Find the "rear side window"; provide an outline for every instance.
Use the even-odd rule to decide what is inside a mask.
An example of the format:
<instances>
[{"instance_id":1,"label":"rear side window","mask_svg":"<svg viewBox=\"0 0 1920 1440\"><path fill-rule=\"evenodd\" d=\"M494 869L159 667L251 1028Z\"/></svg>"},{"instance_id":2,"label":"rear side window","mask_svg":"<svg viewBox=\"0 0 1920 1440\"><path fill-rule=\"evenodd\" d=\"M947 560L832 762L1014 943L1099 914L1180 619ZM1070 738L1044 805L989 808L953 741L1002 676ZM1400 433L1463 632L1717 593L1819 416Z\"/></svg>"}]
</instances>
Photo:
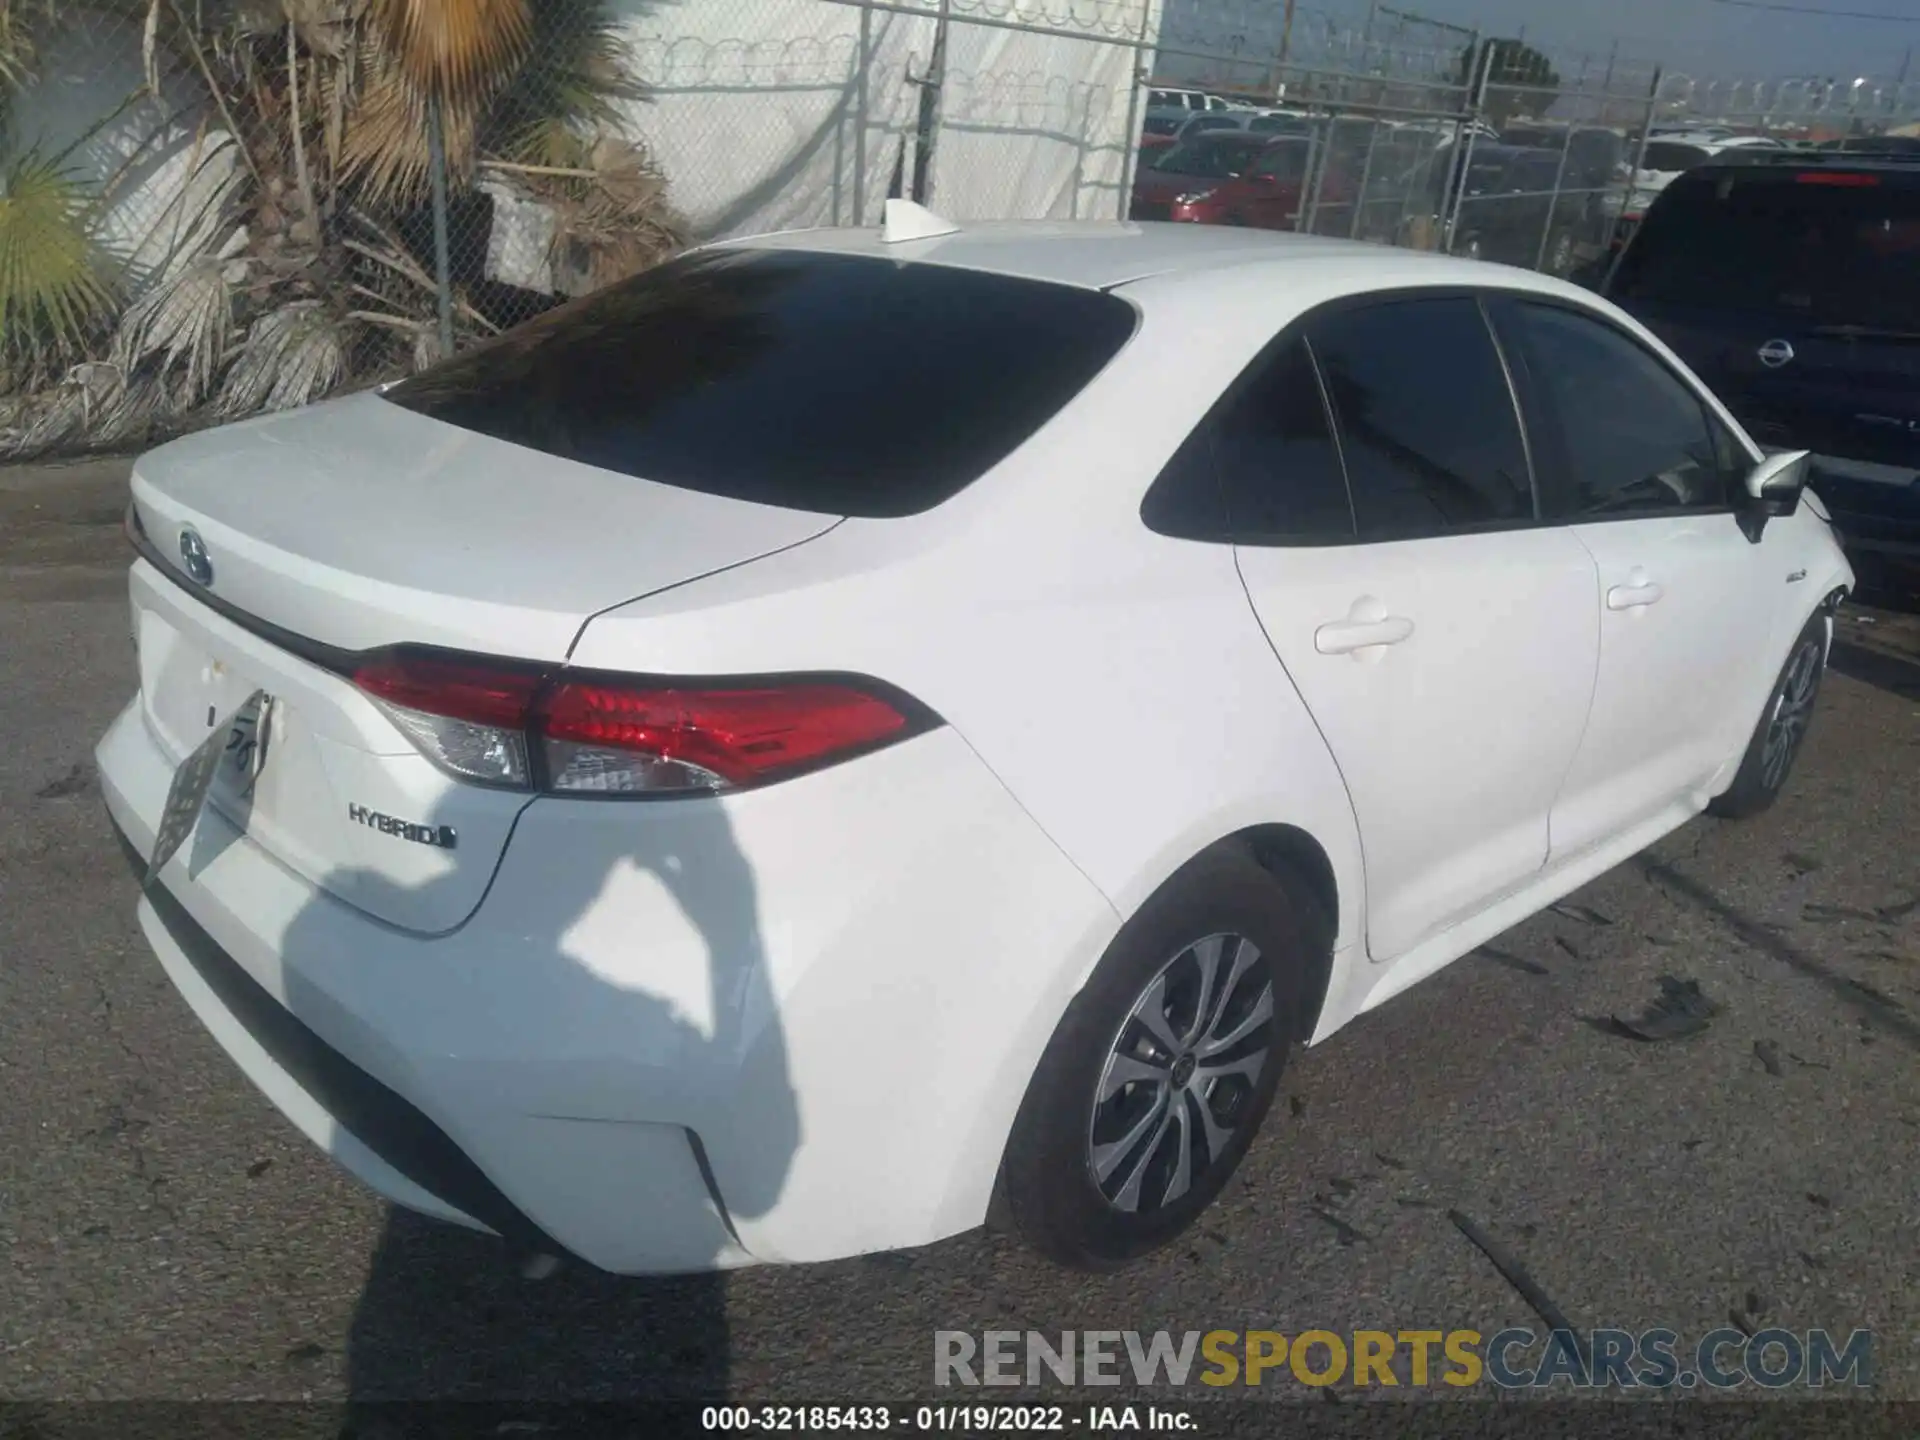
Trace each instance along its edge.
<instances>
[{"instance_id":1,"label":"rear side window","mask_svg":"<svg viewBox=\"0 0 1920 1440\"><path fill-rule=\"evenodd\" d=\"M1087 385L1132 335L1136 318L1129 304L1100 292L937 265L864 257L765 250L707 253L676 261L567 305L387 390L390 403L532 450L695 491L811 512L879 518L917 514L948 500L1023 443Z\"/></svg>"},{"instance_id":2,"label":"rear side window","mask_svg":"<svg viewBox=\"0 0 1920 1440\"><path fill-rule=\"evenodd\" d=\"M1652 207L1608 287L1610 296L1623 301L1711 307L1793 318L1803 323L1920 331L1920 182L1897 183L1897 172L1845 171L1830 167L1803 172L1769 166L1765 171L1741 169L1678 180Z\"/></svg>"},{"instance_id":3,"label":"rear side window","mask_svg":"<svg viewBox=\"0 0 1920 1440\"><path fill-rule=\"evenodd\" d=\"M1142 518L1151 530L1177 538L1268 545L1327 543L1353 540L1354 526L1345 480L1313 362L1303 337L1284 339L1254 362L1226 393L1161 472L1143 503Z\"/></svg>"},{"instance_id":4,"label":"rear side window","mask_svg":"<svg viewBox=\"0 0 1920 1440\"><path fill-rule=\"evenodd\" d=\"M1508 381L1479 305L1473 298L1444 297L1394 301L1330 313L1313 324L1308 334L1332 403L1361 539L1412 538L1533 519L1535 512L1528 464Z\"/></svg>"},{"instance_id":5,"label":"rear side window","mask_svg":"<svg viewBox=\"0 0 1920 1440\"><path fill-rule=\"evenodd\" d=\"M1234 395L1214 425L1214 457L1227 512L1236 538L1246 544L1352 540L1355 526L1347 488L1312 359L1304 340L1296 338L1259 364Z\"/></svg>"}]
</instances>

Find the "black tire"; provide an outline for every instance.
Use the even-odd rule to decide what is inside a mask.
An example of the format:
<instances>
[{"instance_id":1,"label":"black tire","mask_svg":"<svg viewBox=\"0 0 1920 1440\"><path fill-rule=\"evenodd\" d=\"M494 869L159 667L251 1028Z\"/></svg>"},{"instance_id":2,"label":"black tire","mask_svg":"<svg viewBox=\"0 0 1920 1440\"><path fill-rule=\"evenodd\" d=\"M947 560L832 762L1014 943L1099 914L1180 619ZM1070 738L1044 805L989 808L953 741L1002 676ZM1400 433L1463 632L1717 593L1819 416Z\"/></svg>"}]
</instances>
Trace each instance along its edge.
<instances>
[{"instance_id":1,"label":"black tire","mask_svg":"<svg viewBox=\"0 0 1920 1440\"><path fill-rule=\"evenodd\" d=\"M1271 1103L1293 1043L1303 1036L1299 978L1315 971L1307 962L1328 928L1297 888L1277 881L1241 848L1222 845L1188 863L1127 922L1060 1023L1036 1071L1010 1136L1000 1178L1003 1217L1030 1245L1055 1262L1080 1270L1111 1270L1171 1242L1212 1203L1242 1159ZM1270 995L1271 1017L1204 1059L1212 1040L1226 1038L1258 1014L1261 994ZM1212 1024L1208 1024L1199 992L1201 974L1208 954L1214 955ZM1179 1047L1166 1053L1140 1012L1158 1013L1160 1030ZM1176 1193L1181 1150L1186 1150L1187 1184ZM1254 1073L1226 1073L1258 1054ZM1119 1083L1129 1070L1161 1076ZM1222 980L1239 968L1239 978L1221 993ZM1111 1165L1102 1182L1095 1165Z\"/></svg>"},{"instance_id":2,"label":"black tire","mask_svg":"<svg viewBox=\"0 0 1920 1440\"><path fill-rule=\"evenodd\" d=\"M1708 812L1720 818L1739 819L1757 815L1770 807L1783 789L1808 729L1825 671L1831 618L1825 608L1815 613L1796 638L1764 708L1730 788L1708 803Z\"/></svg>"}]
</instances>

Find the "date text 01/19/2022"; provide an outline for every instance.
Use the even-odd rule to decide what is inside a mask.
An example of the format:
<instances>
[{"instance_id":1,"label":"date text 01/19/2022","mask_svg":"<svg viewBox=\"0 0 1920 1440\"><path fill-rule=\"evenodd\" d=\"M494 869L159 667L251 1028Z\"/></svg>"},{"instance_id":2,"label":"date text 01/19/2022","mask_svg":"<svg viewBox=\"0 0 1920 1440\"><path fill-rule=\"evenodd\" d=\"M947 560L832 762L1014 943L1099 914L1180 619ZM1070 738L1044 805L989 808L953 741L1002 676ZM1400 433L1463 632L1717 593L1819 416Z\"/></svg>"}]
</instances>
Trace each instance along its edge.
<instances>
[{"instance_id":1,"label":"date text 01/19/2022","mask_svg":"<svg viewBox=\"0 0 1920 1440\"><path fill-rule=\"evenodd\" d=\"M1041 1432L1101 1435L1132 1431L1187 1432L1196 1429L1192 1416L1182 1409L1121 1404L1069 1407L1058 1405L878 1405L708 1406L701 1413L703 1431L819 1433L899 1430L924 1433Z\"/></svg>"}]
</instances>

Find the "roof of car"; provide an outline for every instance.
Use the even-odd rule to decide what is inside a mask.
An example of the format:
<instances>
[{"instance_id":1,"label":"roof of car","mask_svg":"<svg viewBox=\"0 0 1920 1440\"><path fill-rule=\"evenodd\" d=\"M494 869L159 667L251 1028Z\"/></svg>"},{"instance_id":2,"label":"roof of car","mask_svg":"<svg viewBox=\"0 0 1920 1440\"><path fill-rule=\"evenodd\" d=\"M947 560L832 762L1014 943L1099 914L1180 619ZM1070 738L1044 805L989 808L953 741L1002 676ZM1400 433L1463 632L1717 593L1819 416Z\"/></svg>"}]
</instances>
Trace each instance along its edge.
<instances>
[{"instance_id":1,"label":"roof of car","mask_svg":"<svg viewBox=\"0 0 1920 1440\"><path fill-rule=\"evenodd\" d=\"M1890 151L1860 150L1852 151L1735 147L1718 153L1691 173L1708 172L1718 173L1727 169L1782 169L1836 171L1871 171L1920 180L1920 155Z\"/></svg>"},{"instance_id":2,"label":"roof of car","mask_svg":"<svg viewBox=\"0 0 1920 1440\"><path fill-rule=\"evenodd\" d=\"M1106 221L1007 221L966 225L955 232L922 240L885 243L878 227L798 230L726 242L726 248L777 249L864 256L945 265L1104 290L1148 277L1206 273L1256 264L1315 264L1419 270L1421 284L1485 284L1490 278L1488 264L1364 242L1237 227Z\"/></svg>"}]
</instances>

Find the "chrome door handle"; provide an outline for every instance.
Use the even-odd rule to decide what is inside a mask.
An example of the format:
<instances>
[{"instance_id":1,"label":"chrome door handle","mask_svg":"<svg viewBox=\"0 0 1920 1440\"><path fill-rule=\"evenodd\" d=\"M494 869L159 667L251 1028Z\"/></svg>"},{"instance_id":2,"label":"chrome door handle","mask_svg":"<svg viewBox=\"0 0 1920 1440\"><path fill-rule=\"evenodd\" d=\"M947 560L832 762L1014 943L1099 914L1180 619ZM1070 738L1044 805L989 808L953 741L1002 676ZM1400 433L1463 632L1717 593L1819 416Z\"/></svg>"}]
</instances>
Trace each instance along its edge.
<instances>
[{"instance_id":1,"label":"chrome door handle","mask_svg":"<svg viewBox=\"0 0 1920 1440\"><path fill-rule=\"evenodd\" d=\"M1324 624L1314 632L1315 649L1322 654L1347 654L1370 647L1393 645L1405 640L1414 632L1414 623L1409 619L1397 616L1388 616L1374 620L1351 620Z\"/></svg>"},{"instance_id":2,"label":"chrome door handle","mask_svg":"<svg viewBox=\"0 0 1920 1440\"><path fill-rule=\"evenodd\" d=\"M1608 609L1616 611L1645 607L1658 602L1663 596L1662 586L1648 580L1647 582L1610 588L1605 596Z\"/></svg>"}]
</instances>

